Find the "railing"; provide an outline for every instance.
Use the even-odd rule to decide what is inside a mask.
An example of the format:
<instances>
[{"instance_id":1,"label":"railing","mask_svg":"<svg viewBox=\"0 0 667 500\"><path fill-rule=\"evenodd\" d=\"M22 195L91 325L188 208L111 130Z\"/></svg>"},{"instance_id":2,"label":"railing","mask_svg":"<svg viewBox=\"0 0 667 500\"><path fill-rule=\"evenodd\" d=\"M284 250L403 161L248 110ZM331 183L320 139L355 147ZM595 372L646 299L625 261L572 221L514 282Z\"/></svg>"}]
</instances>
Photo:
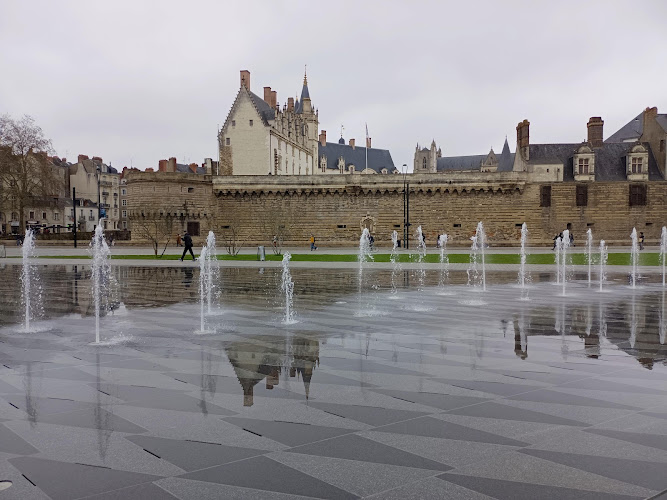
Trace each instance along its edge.
<instances>
[{"instance_id":1,"label":"railing","mask_svg":"<svg viewBox=\"0 0 667 500\"><path fill-rule=\"evenodd\" d=\"M101 208L110 208L110 204L107 203L103 203L99 206L101 206Z\"/></svg>"},{"instance_id":2,"label":"railing","mask_svg":"<svg viewBox=\"0 0 667 500\"><path fill-rule=\"evenodd\" d=\"M95 217L93 216L89 216L88 219L90 221L94 221L95 219ZM84 219L85 221L85 218Z\"/></svg>"},{"instance_id":3,"label":"railing","mask_svg":"<svg viewBox=\"0 0 667 500\"><path fill-rule=\"evenodd\" d=\"M104 196L108 196L109 194L109 192L107 191L102 191L102 195Z\"/></svg>"},{"instance_id":4,"label":"railing","mask_svg":"<svg viewBox=\"0 0 667 500\"><path fill-rule=\"evenodd\" d=\"M100 181L100 186L107 187L111 187L113 184L109 181Z\"/></svg>"}]
</instances>

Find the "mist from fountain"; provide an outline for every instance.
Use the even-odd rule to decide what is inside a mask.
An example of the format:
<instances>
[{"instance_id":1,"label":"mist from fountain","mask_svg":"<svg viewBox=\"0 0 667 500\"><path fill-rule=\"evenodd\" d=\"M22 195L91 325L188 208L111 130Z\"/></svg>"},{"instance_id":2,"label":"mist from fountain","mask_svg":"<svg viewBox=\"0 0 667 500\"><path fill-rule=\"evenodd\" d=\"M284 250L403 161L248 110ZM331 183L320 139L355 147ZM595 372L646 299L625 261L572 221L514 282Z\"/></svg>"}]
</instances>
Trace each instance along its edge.
<instances>
[{"instance_id":1,"label":"mist from fountain","mask_svg":"<svg viewBox=\"0 0 667 500\"><path fill-rule=\"evenodd\" d=\"M415 234L417 241L417 259L418 267L417 271L418 287L419 292L424 290L426 273L425 268L426 247L421 225L420 227L419 225L416 230Z\"/></svg>"},{"instance_id":2,"label":"mist from fountain","mask_svg":"<svg viewBox=\"0 0 667 500\"><path fill-rule=\"evenodd\" d=\"M632 244L631 245L631 287L636 289L636 285L638 277L638 267L639 253L638 238L636 228L633 228L631 235Z\"/></svg>"},{"instance_id":3,"label":"mist from fountain","mask_svg":"<svg viewBox=\"0 0 667 500\"><path fill-rule=\"evenodd\" d=\"M440 249L439 262L440 266L440 270L439 287L441 290L440 295L447 285L449 281L449 258L447 248L448 239L448 235L443 233L439 235L438 240L438 245Z\"/></svg>"},{"instance_id":4,"label":"mist from fountain","mask_svg":"<svg viewBox=\"0 0 667 500\"><path fill-rule=\"evenodd\" d=\"M634 349L636 344L637 334L637 329L638 323L637 319L636 306L635 294L633 292L631 303L630 328L630 334L629 343L631 348Z\"/></svg>"},{"instance_id":5,"label":"mist from fountain","mask_svg":"<svg viewBox=\"0 0 667 500\"><path fill-rule=\"evenodd\" d=\"M282 265L282 271L281 290L284 295L285 305L284 303L285 311L283 320L283 324L287 324L287 325L296 323L294 316L293 303L294 284L292 280L289 265L291 259L291 255L288 251L283 254Z\"/></svg>"},{"instance_id":6,"label":"mist from fountain","mask_svg":"<svg viewBox=\"0 0 667 500\"><path fill-rule=\"evenodd\" d=\"M391 237L392 241L392 249L390 257L390 260L392 264L391 285L391 293L390 298L397 298L397 281L401 266L398 260L398 233L394 230Z\"/></svg>"},{"instance_id":7,"label":"mist from fountain","mask_svg":"<svg viewBox=\"0 0 667 500\"><path fill-rule=\"evenodd\" d=\"M33 263L35 256L35 234L32 229L28 229L25 234L22 251L22 269L21 276L22 292L24 311L24 331L29 332L31 327L30 322L35 315L35 311L41 307L41 288L37 268ZM38 299L32 295L39 295L39 301L36 305L34 299Z\"/></svg>"},{"instance_id":8,"label":"mist from fountain","mask_svg":"<svg viewBox=\"0 0 667 500\"><path fill-rule=\"evenodd\" d=\"M600 240L599 253L599 291L602 292L603 290L603 285L606 280L606 269L608 257L608 251L605 240Z\"/></svg>"},{"instance_id":9,"label":"mist from fountain","mask_svg":"<svg viewBox=\"0 0 667 500\"><path fill-rule=\"evenodd\" d=\"M592 230L589 228L587 231L587 239L586 250L585 250L587 262L588 270L588 287L591 287L591 273L592 269L593 239Z\"/></svg>"},{"instance_id":10,"label":"mist from fountain","mask_svg":"<svg viewBox=\"0 0 667 500\"><path fill-rule=\"evenodd\" d=\"M570 243L569 230L565 230L563 233L561 253L562 269L561 275L562 283L562 296L566 296L567 279L568 261L568 250Z\"/></svg>"},{"instance_id":11,"label":"mist from fountain","mask_svg":"<svg viewBox=\"0 0 667 500\"><path fill-rule=\"evenodd\" d=\"M482 222L480 221L477 226L475 234L471 239L472 242L470 254L470 263L467 271L468 279L468 285L477 286L481 287L482 291L486 291L485 255L486 238Z\"/></svg>"},{"instance_id":12,"label":"mist from fountain","mask_svg":"<svg viewBox=\"0 0 667 500\"><path fill-rule=\"evenodd\" d=\"M664 289L666 282L665 280L666 276L665 272L666 268L667 252L667 227L663 226L661 231L660 246L660 261L662 268L662 285Z\"/></svg>"},{"instance_id":13,"label":"mist from fountain","mask_svg":"<svg viewBox=\"0 0 667 500\"><path fill-rule=\"evenodd\" d=\"M110 293L111 269L110 260L111 252L104 236L103 225L101 220L97 225L91 242L92 262L92 294L94 303L95 315L95 340L94 344L100 344L100 318L101 314L108 306L109 295Z\"/></svg>"}]
</instances>

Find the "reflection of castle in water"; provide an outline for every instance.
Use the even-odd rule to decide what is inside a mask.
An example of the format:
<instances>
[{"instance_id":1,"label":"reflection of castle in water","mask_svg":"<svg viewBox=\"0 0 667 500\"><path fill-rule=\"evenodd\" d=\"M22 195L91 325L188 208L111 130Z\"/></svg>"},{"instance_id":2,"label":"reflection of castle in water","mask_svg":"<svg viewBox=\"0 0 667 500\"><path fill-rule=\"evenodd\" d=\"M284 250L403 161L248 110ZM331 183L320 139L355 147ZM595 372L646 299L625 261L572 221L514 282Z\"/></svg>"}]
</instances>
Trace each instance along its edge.
<instances>
[{"instance_id":1,"label":"reflection of castle in water","mask_svg":"<svg viewBox=\"0 0 667 500\"><path fill-rule=\"evenodd\" d=\"M275 386L280 385L281 374L290 378L300 379L304 385L306 400L309 396L311 379L316 365L319 365L319 340L302 337L293 337L284 341L275 337L262 337L244 341L234 342L225 348L228 357L234 369L243 390L243 406L252 406L255 388L262 380L266 378L265 385L266 390L273 390Z\"/></svg>"},{"instance_id":2,"label":"reflection of castle in water","mask_svg":"<svg viewBox=\"0 0 667 500\"><path fill-rule=\"evenodd\" d=\"M608 343L633 356L647 369L651 369L656 362L664 362L667 357L667 348L665 341L666 320L665 315L665 299L664 294L646 294L641 301L633 298L629 301L611 304L600 302L596 305L590 304L569 305L564 303L557 307L539 307L513 314L512 319L514 330L514 353L521 359L528 359L528 336L561 336L563 340L562 354L565 360L571 354L568 340L576 336L583 340L583 352L587 358L596 359L601 357L601 339L605 338ZM503 319L501 323L504 329L508 320Z\"/></svg>"}]
</instances>

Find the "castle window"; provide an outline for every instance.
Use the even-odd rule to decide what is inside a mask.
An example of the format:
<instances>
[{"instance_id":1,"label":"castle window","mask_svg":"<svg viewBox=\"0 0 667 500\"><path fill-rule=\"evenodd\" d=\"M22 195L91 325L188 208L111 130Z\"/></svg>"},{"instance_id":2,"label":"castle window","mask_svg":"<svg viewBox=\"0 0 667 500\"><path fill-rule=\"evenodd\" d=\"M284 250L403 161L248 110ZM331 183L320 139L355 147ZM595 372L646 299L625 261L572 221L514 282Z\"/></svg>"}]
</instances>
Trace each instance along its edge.
<instances>
[{"instance_id":1,"label":"castle window","mask_svg":"<svg viewBox=\"0 0 667 500\"><path fill-rule=\"evenodd\" d=\"M629 187L629 206L646 206L646 186L641 184L631 184Z\"/></svg>"},{"instance_id":2,"label":"castle window","mask_svg":"<svg viewBox=\"0 0 667 500\"><path fill-rule=\"evenodd\" d=\"M578 161L578 173L581 174L587 175L589 172L589 159L587 158L579 158Z\"/></svg>"},{"instance_id":3,"label":"castle window","mask_svg":"<svg viewBox=\"0 0 667 500\"><path fill-rule=\"evenodd\" d=\"M423 169L426 169L427 167L427 160L424 156L422 163Z\"/></svg>"},{"instance_id":4,"label":"castle window","mask_svg":"<svg viewBox=\"0 0 667 500\"><path fill-rule=\"evenodd\" d=\"M550 207L551 205L551 186L541 186L540 195L540 207Z\"/></svg>"},{"instance_id":5,"label":"castle window","mask_svg":"<svg viewBox=\"0 0 667 500\"><path fill-rule=\"evenodd\" d=\"M235 120L232 120L232 127L235 127L236 123L235 124Z\"/></svg>"},{"instance_id":6,"label":"castle window","mask_svg":"<svg viewBox=\"0 0 667 500\"><path fill-rule=\"evenodd\" d=\"M253 120L249 120L249 126L252 127L253 125Z\"/></svg>"},{"instance_id":7,"label":"castle window","mask_svg":"<svg viewBox=\"0 0 667 500\"><path fill-rule=\"evenodd\" d=\"M127 206L127 201L128 200L124 199L121 201L121 205L123 206Z\"/></svg>"},{"instance_id":8,"label":"castle window","mask_svg":"<svg viewBox=\"0 0 667 500\"><path fill-rule=\"evenodd\" d=\"M187 190L188 193L194 193L194 188L192 187L188 187Z\"/></svg>"},{"instance_id":9,"label":"castle window","mask_svg":"<svg viewBox=\"0 0 667 500\"><path fill-rule=\"evenodd\" d=\"M632 157L631 170L632 173L642 173L643 162L643 158L639 157Z\"/></svg>"},{"instance_id":10,"label":"castle window","mask_svg":"<svg viewBox=\"0 0 667 500\"><path fill-rule=\"evenodd\" d=\"M588 185L576 185L576 206L587 206L588 189Z\"/></svg>"},{"instance_id":11,"label":"castle window","mask_svg":"<svg viewBox=\"0 0 667 500\"><path fill-rule=\"evenodd\" d=\"M230 144L230 138L228 138L230 137L226 138L226 145L229 146Z\"/></svg>"}]
</instances>

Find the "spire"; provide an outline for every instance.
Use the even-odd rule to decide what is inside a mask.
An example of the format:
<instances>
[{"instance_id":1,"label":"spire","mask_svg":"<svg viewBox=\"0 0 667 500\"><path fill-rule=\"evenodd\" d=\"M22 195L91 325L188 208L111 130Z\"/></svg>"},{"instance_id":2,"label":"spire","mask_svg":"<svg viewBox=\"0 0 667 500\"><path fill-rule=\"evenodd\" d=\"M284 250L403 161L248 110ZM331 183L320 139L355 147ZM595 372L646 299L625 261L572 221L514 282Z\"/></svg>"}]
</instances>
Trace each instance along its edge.
<instances>
[{"instance_id":1,"label":"spire","mask_svg":"<svg viewBox=\"0 0 667 500\"><path fill-rule=\"evenodd\" d=\"M507 136L506 136L504 144L501 155L509 155L510 153L509 145L508 143Z\"/></svg>"},{"instance_id":2,"label":"spire","mask_svg":"<svg viewBox=\"0 0 667 500\"><path fill-rule=\"evenodd\" d=\"M298 106L296 106L296 113L300 114L304 112L312 112L312 108L309 102L306 107L304 100L310 101L310 99L307 81L307 76L304 71L304 78L303 85L300 98L298 101Z\"/></svg>"},{"instance_id":3,"label":"spire","mask_svg":"<svg viewBox=\"0 0 667 500\"><path fill-rule=\"evenodd\" d=\"M304 68L304 80L303 85L307 87L307 65L305 65Z\"/></svg>"}]
</instances>

